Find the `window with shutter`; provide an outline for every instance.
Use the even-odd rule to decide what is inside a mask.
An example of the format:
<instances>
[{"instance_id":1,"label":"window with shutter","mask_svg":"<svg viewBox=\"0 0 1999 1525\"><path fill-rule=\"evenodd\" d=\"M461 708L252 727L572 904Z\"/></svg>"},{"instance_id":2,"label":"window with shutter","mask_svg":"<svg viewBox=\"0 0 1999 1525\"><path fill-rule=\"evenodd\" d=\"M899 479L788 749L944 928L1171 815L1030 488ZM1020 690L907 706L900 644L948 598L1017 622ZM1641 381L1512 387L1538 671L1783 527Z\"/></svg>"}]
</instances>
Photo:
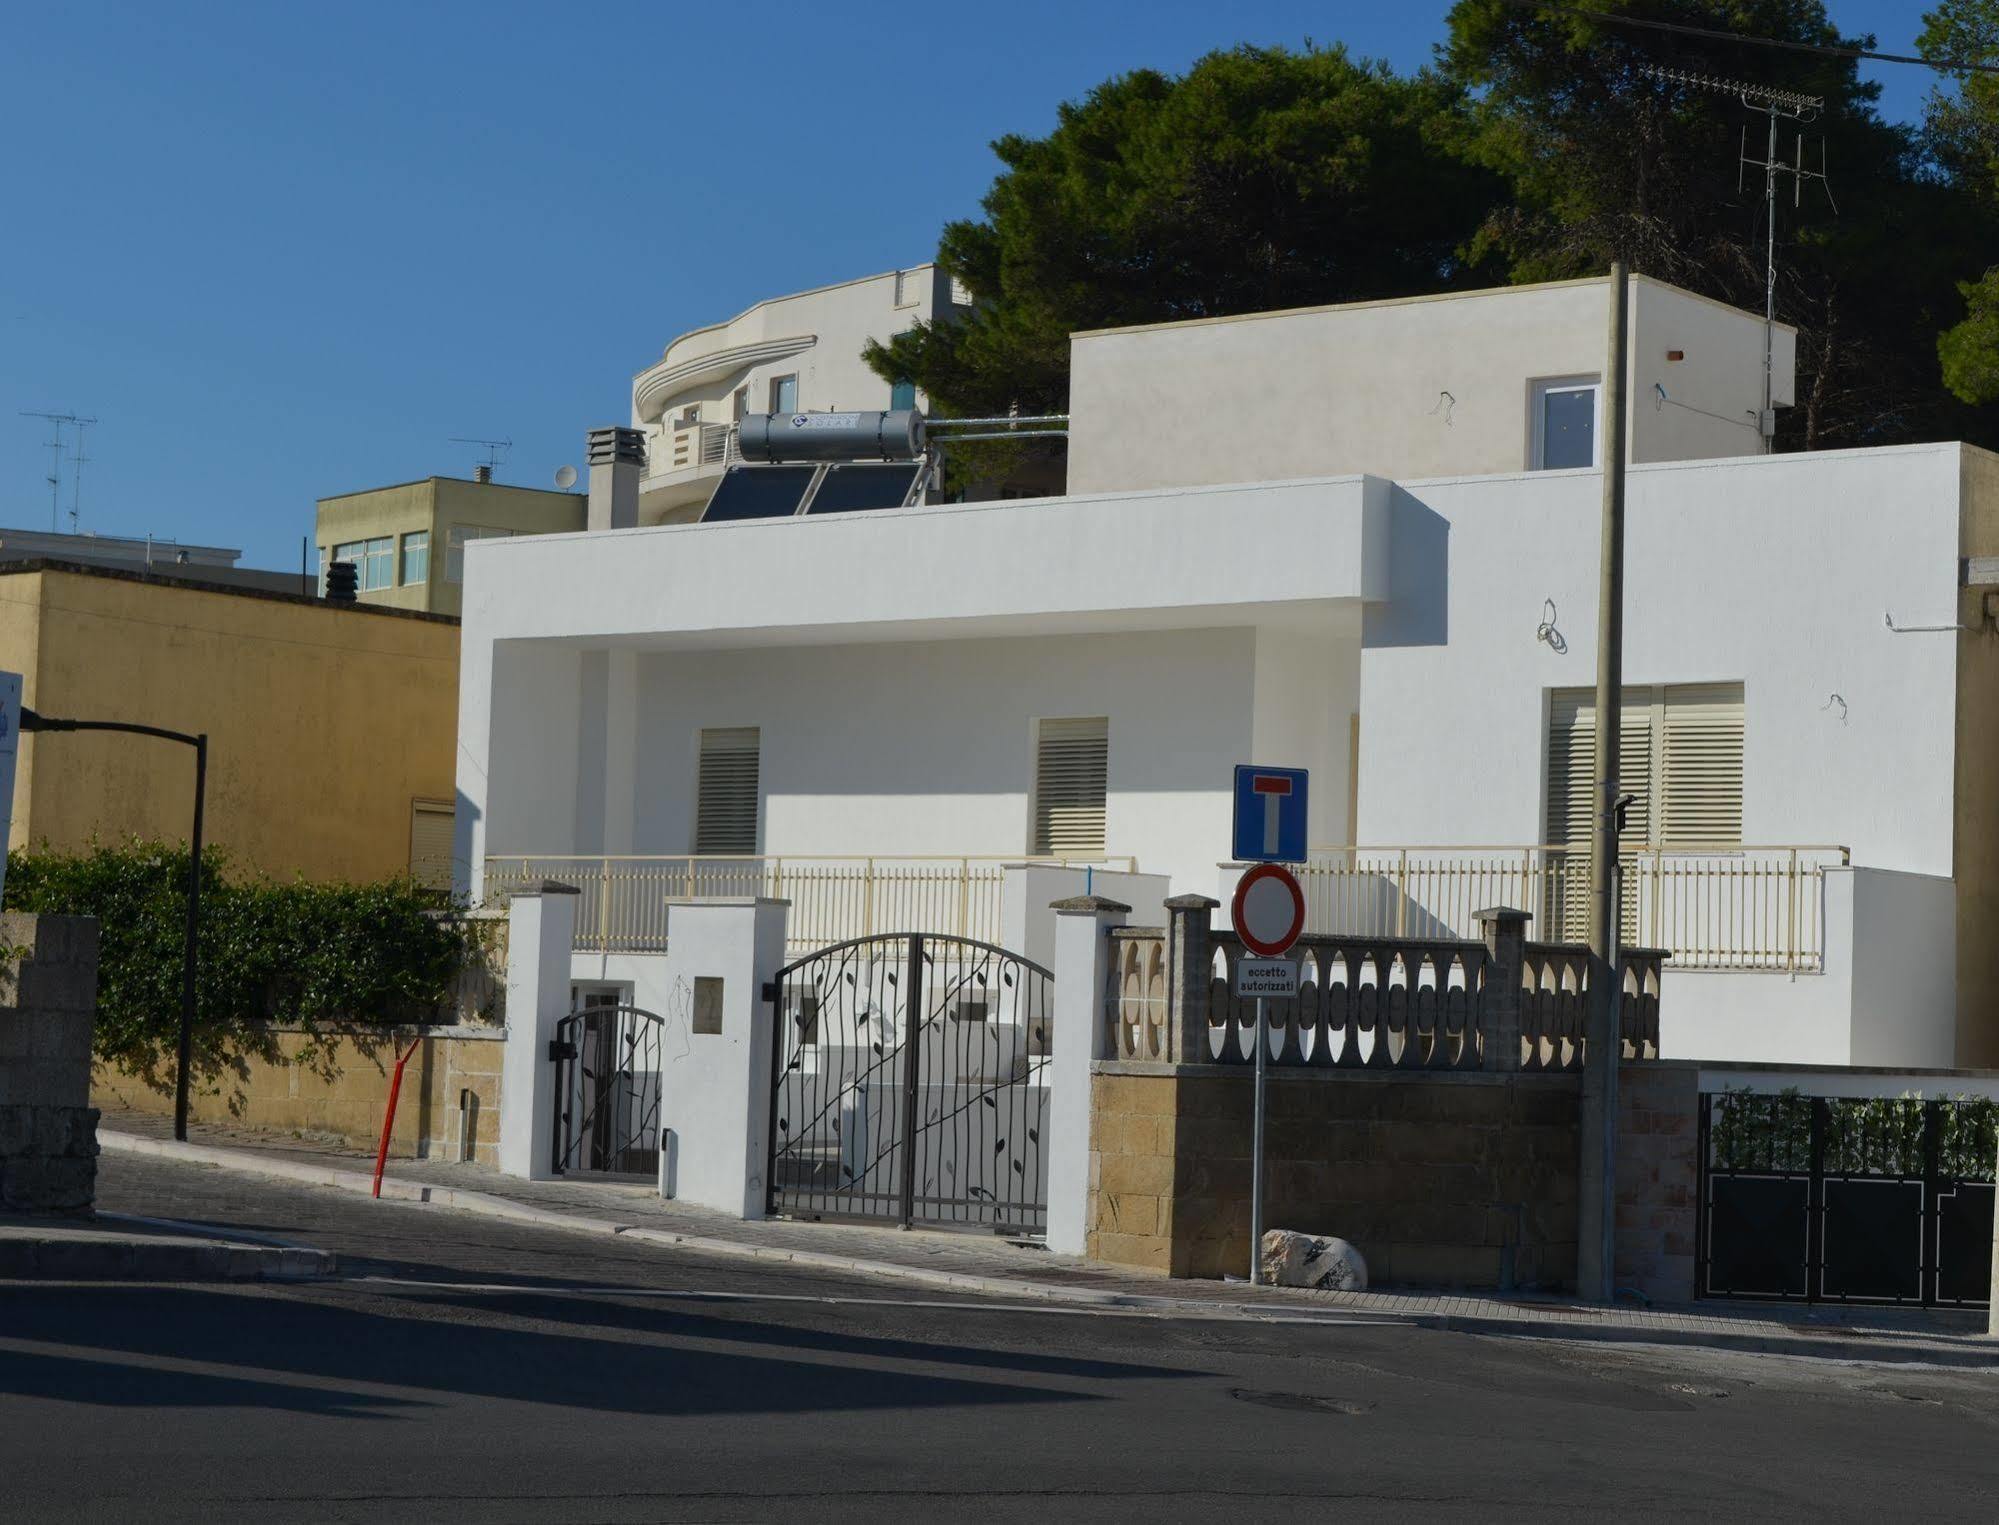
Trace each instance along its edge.
<instances>
[{"instance_id":1,"label":"window with shutter","mask_svg":"<svg viewBox=\"0 0 1999 1525\"><path fill-rule=\"evenodd\" d=\"M1742 841L1744 770L1743 690L1741 684L1675 685L1664 690L1658 845L1669 850L1736 849Z\"/></svg>"},{"instance_id":2,"label":"window with shutter","mask_svg":"<svg viewBox=\"0 0 1999 1525\"><path fill-rule=\"evenodd\" d=\"M1621 842L1628 849L1651 847L1671 851L1740 848L1743 790L1742 684L1719 683L1630 688L1622 696L1619 774L1621 791L1632 797ZM1593 689L1552 692L1546 783L1546 843L1552 848L1546 914L1552 935L1566 941L1586 940L1589 928L1588 860L1596 805L1594 783L1595 714ZM1634 903L1627 896L1625 937L1635 936Z\"/></svg>"},{"instance_id":3,"label":"window with shutter","mask_svg":"<svg viewBox=\"0 0 1999 1525\"><path fill-rule=\"evenodd\" d=\"M1106 851L1107 717L1044 719L1039 723L1033 803L1033 852L1038 856L1097 857Z\"/></svg>"},{"instance_id":4,"label":"window with shutter","mask_svg":"<svg viewBox=\"0 0 1999 1525\"><path fill-rule=\"evenodd\" d=\"M453 883L453 847L455 808L449 801L415 800L412 804L410 843L410 877L418 884L431 889L450 890Z\"/></svg>"},{"instance_id":5,"label":"window with shutter","mask_svg":"<svg viewBox=\"0 0 1999 1525\"><path fill-rule=\"evenodd\" d=\"M757 852L760 731L755 727L703 729L699 736L700 746L694 852L698 854L747 855Z\"/></svg>"}]
</instances>

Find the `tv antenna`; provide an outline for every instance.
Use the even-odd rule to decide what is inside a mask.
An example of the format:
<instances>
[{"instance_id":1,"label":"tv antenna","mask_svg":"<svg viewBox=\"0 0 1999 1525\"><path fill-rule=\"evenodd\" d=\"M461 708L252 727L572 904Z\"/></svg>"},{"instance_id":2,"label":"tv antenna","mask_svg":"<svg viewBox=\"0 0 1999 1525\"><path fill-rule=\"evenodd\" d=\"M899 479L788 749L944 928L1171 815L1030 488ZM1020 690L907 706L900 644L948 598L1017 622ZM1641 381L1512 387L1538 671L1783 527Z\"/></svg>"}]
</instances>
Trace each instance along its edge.
<instances>
[{"instance_id":1,"label":"tv antenna","mask_svg":"<svg viewBox=\"0 0 1999 1525\"><path fill-rule=\"evenodd\" d=\"M512 444L511 439L491 439L472 437L452 437L449 442L471 444L482 448L486 453L486 458L481 464L481 468L476 474L479 481L490 481L493 472L503 461Z\"/></svg>"},{"instance_id":2,"label":"tv antenna","mask_svg":"<svg viewBox=\"0 0 1999 1525\"><path fill-rule=\"evenodd\" d=\"M72 532L76 531L80 516L80 483L82 466L89 458L84 452L84 431L98 421L94 418L65 413L22 410L20 415L40 418L51 423L51 437L46 443L51 450L51 468L45 479L51 488L51 532L59 532L60 494L64 456L64 426L74 428L73 451L69 458L73 466L71 520Z\"/></svg>"},{"instance_id":3,"label":"tv antenna","mask_svg":"<svg viewBox=\"0 0 1999 1525\"><path fill-rule=\"evenodd\" d=\"M1773 354L1775 313L1776 266L1775 243L1777 176L1787 173L1793 177L1794 207L1801 206L1803 184L1808 180L1819 181L1836 216L1826 170L1825 143L1821 137L1821 167L1815 171L1805 167L1803 124L1816 120L1824 110L1824 98L1655 65L1640 65L1638 71L1656 79L1718 94L1735 96L1746 109L1764 114L1767 120L1767 148L1761 161L1748 156L1745 125L1739 150L1738 191L1742 185L1742 170L1753 167L1764 170L1764 215L1766 235L1764 376L1763 404L1757 423L1766 454L1773 450L1775 430ZM1778 158L1778 125L1780 117L1798 123L1794 161L1787 163Z\"/></svg>"}]
</instances>

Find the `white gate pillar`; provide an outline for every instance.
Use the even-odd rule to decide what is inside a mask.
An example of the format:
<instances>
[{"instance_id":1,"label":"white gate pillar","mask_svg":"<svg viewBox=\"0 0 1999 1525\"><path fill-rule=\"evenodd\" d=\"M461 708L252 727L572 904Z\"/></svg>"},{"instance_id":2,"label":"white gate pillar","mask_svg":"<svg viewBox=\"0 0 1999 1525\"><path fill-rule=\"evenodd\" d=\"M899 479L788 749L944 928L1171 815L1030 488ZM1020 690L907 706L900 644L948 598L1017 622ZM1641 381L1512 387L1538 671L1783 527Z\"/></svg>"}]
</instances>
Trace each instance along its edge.
<instances>
[{"instance_id":1,"label":"white gate pillar","mask_svg":"<svg viewBox=\"0 0 1999 1525\"><path fill-rule=\"evenodd\" d=\"M538 1180L553 1178L553 1109L555 1073L547 1051L558 1024L571 1008L571 961L579 893L576 887L549 881L536 890L515 893L510 903L507 975L507 1033L504 1047L498 1165L503 1174Z\"/></svg>"},{"instance_id":2,"label":"white gate pillar","mask_svg":"<svg viewBox=\"0 0 1999 1525\"><path fill-rule=\"evenodd\" d=\"M763 991L784 963L788 900L750 898L731 900L669 900L662 1063L661 1194L750 1220L765 1217L775 1017Z\"/></svg>"},{"instance_id":3,"label":"white gate pillar","mask_svg":"<svg viewBox=\"0 0 1999 1525\"><path fill-rule=\"evenodd\" d=\"M1048 1119L1047 1245L1053 1251L1080 1255L1086 1251L1090 1187L1092 1063L1107 1055L1105 1004L1112 966L1110 928L1125 925L1130 906L1090 894L1054 902L1053 1014Z\"/></svg>"}]
</instances>

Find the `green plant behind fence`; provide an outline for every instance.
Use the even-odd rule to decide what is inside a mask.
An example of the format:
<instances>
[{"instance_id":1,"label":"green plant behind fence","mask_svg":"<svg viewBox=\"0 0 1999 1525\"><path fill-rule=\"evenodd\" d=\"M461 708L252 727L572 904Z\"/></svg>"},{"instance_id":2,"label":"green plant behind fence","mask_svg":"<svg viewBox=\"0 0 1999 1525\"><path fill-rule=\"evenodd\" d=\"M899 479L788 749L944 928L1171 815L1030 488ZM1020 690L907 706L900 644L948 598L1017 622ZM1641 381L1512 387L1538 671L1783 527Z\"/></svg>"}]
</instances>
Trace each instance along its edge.
<instances>
[{"instance_id":1,"label":"green plant behind fence","mask_svg":"<svg viewBox=\"0 0 1999 1525\"><path fill-rule=\"evenodd\" d=\"M211 1089L224 1072L243 1075L245 1057L273 1055L268 1024L294 1025L313 1035L333 1026L382 1026L432 1019L467 957L473 935L463 924L440 914L448 900L403 878L364 885L288 883L231 874L224 851L204 849L194 1074ZM188 860L187 847L135 841L77 852L17 851L9 855L4 908L27 912L94 916L101 926L95 1052L100 1060L161 1090L170 1085L181 999Z\"/></svg>"}]
</instances>

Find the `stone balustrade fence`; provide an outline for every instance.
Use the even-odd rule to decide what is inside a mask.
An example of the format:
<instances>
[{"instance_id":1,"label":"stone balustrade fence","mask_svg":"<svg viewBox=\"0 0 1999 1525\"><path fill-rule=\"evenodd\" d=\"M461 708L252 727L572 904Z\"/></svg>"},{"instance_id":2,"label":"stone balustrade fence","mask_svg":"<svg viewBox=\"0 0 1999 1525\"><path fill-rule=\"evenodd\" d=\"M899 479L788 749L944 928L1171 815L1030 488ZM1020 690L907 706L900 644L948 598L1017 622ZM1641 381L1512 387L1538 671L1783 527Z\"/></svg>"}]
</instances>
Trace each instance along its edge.
<instances>
[{"instance_id":1,"label":"stone balustrade fence","mask_svg":"<svg viewBox=\"0 0 1999 1525\"><path fill-rule=\"evenodd\" d=\"M1269 1063L1277 1066L1404 1071L1473 1070L1556 1073L1581 1069L1592 959L1586 946L1527 942L1528 913L1500 908L1479 914L1485 941L1313 935L1301 940L1291 954L1299 963L1299 995L1266 1003ZM1106 1052L1119 1060L1180 1064L1253 1064L1255 1001L1234 995L1234 967L1244 952L1234 933L1211 930L1214 900L1185 895L1167 903L1170 922L1165 928L1113 928L1110 984L1105 994ZM1622 950L1620 1020L1623 1058L1657 1058L1661 950L1634 948Z\"/></svg>"}]
</instances>

